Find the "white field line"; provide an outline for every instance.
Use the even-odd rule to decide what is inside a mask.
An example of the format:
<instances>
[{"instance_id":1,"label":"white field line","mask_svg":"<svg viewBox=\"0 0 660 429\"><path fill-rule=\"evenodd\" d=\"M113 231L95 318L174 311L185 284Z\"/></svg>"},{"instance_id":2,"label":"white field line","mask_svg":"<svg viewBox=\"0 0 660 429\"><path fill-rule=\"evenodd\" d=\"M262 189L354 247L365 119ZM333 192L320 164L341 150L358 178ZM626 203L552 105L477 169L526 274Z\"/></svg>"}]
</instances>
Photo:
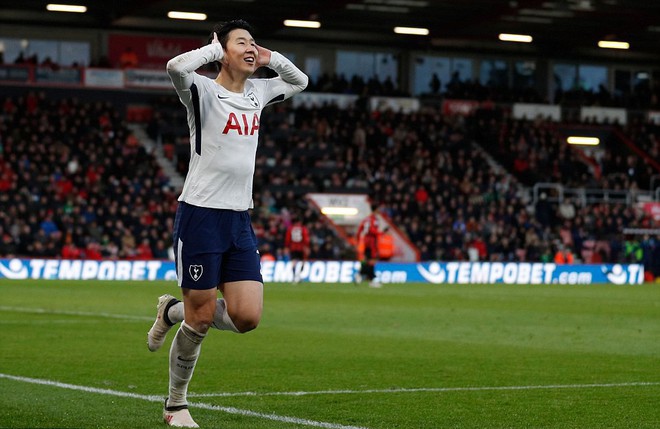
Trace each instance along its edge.
<instances>
[{"instance_id":1,"label":"white field line","mask_svg":"<svg viewBox=\"0 0 660 429\"><path fill-rule=\"evenodd\" d=\"M376 393L404 393L427 392L435 393L452 392L487 391L513 391L536 390L575 389L658 386L660 382L629 382L625 383L606 383L551 385L450 387L438 388L402 388L354 390L348 389L315 391L273 392L224 392L200 394L189 393L187 397L228 397L251 396L298 396ZM346 426L270 414L258 413L252 411L201 403L189 403L190 407L221 411L229 413L318 427L334 429L367 429L353 426ZM57 387L103 394L140 399L155 402L160 402L164 399L160 396L146 395L60 383L52 381L13 376L0 373L0 378L6 378L36 384L49 385ZM101 313L66 311L56 311L38 308L0 306L0 311L20 312L29 313L103 317L129 320L152 321L152 317Z\"/></svg>"},{"instance_id":2,"label":"white field line","mask_svg":"<svg viewBox=\"0 0 660 429\"><path fill-rule=\"evenodd\" d=\"M435 393L452 392L489 391L510 391L533 390L577 389L609 388L616 387L629 387L660 386L660 382L628 382L626 383L577 384L555 385L502 386L449 387L441 388L393 388L389 389L341 390L310 391L276 392L227 392L196 394L191 393L186 396L191 397L226 397L249 396L297 396L320 395L354 394L377 393L404 393L427 392Z\"/></svg>"},{"instance_id":3,"label":"white field line","mask_svg":"<svg viewBox=\"0 0 660 429\"><path fill-rule=\"evenodd\" d=\"M86 312L54 310L41 308L15 307L7 306L0 306L0 311L37 314L60 315L74 316L93 317L99 317L125 320L148 321L153 321L154 317L127 315L107 313Z\"/></svg>"},{"instance_id":4,"label":"white field line","mask_svg":"<svg viewBox=\"0 0 660 429\"><path fill-rule=\"evenodd\" d=\"M349 426L338 424L278 415L274 414L261 413L232 407L219 406L210 404L190 402L189 407L199 408L208 410L219 411L231 414L301 425L329 429L369 429L365 427ZM103 389L58 382L54 381L9 375L0 373L0 379L7 379L26 383L50 386L59 388L126 398L138 399L153 402L161 403L165 400L162 396L150 395L145 395L108 389Z\"/></svg>"}]
</instances>

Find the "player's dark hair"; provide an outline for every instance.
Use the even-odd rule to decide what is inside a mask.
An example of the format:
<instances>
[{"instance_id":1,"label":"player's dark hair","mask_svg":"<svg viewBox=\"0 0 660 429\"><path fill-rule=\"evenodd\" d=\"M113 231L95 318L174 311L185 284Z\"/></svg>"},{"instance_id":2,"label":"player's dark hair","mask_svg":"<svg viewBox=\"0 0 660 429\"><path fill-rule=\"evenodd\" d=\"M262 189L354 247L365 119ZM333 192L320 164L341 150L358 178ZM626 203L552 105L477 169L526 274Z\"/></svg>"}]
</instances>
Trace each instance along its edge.
<instances>
[{"instance_id":1,"label":"player's dark hair","mask_svg":"<svg viewBox=\"0 0 660 429\"><path fill-rule=\"evenodd\" d=\"M214 27L212 32L209 37L208 44L213 40L213 33L216 33L219 41L224 50L226 47L226 43L230 32L236 29L242 29L254 34L254 28L246 21L242 19L235 19L227 22L217 23Z\"/></svg>"},{"instance_id":2,"label":"player's dark hair","mask_svg":"<svg viewBox=\"0 0 660 429\"><path fill-rule=\"evenodd\" d=\"M219 41L223 49L226 49L226 45L228 38L230 32L236 29L242 29L247 31L251 34L254 34L254 28L246 21L242 19L236 19L225 22L222 22L215 24L213 30L210 35L208 39L209 44L213 41L214 37L214 33L216 33ZM222 66L220 62L215 62L216 65L219 71Z\"/></svg>"}]
</instances>

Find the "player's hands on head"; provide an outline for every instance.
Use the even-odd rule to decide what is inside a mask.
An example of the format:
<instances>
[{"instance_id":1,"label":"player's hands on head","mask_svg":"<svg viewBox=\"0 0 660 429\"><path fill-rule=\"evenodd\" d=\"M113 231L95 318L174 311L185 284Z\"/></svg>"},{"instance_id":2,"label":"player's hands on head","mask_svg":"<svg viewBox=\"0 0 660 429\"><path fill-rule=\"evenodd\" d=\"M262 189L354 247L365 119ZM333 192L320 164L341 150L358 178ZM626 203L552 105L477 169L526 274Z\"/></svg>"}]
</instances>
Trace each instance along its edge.
<instances>
[{"instance_id":1,"label":"player's hands on head","mask_svg":"<svg viewBox=\"0 0 660 429\"><path fill-rule=\"evenodd\" d=\"M268 49L261 46L255 44L258 54L258 58L257 65L260 66L266 66L270 63L271 55L271 51Z\"/></svg>"},{"instance_id":2,"label":"player's hands on head","mask_svg":"<svg viewBox=\"0 0 660 429\"><path fill-rule=\"evenodd\" d=\"M216 32L212 32L210 37L209 38L209 44L214 45L220 45L220 40L219 42L218 36ZM224 48L223 50L221 46L221 53L222 51L221 58L224 57ZM221 60L218 61L222 62Z\"/></svg>"}]
</instances>

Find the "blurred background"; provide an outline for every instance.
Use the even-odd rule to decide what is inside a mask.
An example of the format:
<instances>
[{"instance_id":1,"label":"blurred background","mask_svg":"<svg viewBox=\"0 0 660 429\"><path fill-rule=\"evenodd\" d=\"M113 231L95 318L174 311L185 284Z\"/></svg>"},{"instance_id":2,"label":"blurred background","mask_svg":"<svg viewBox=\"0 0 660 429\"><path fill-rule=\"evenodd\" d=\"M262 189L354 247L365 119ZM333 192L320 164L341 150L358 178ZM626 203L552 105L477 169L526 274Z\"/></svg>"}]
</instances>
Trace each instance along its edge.
<instances>
[{"instance_id":1,"label":"blurred background","mask_svg":"<svg viewBox=\"0 0 660 429\"><path fill-rule=\"evenodd\" d=\"M263 256L286 261L285 233L297 218L310 230L310 258L317 260L355 260L361 256L356 229L373 204L395 245L386 260L406 262L427 261L598 263L643 263L648 281L660 275L660 32L660 2L625 0L490 1L374 0L322 1L282 0L186 1L77 1L68 6L28 0L0 3L0 258L24 257L99 260L171 260L171 234L176 202L188 164L189 141L185 108L179 103L164 68L170 57L205 44L214 23L242 17L254 25L257 43L286 55L311 78L308 90L289 101L270 107L261 118L253 217ZM261 69L258 77L271 77L269 70ZM213 77L211 68L198 71Z\"/></svg>"}]
</instances>

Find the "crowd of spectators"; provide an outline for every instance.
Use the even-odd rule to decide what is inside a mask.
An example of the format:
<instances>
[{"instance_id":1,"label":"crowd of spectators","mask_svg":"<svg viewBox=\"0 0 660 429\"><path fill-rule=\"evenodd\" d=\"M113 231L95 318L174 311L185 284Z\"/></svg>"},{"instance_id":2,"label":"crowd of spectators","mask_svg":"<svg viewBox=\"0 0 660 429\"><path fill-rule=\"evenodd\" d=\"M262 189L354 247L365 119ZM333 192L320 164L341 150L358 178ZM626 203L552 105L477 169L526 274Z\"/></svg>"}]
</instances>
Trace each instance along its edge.
<instances>
[{"instance_id":1,"label":"crowd of spectators","mask_svg":"<svg viewBox=\"0 0 660 429\"><path fill-rule=\"evenodd\" d=\"M573 108L586 106L617 107L635 110L660 108L660 86L654 85L649 81L644 81L631 88L611 91L604 85L600 85L595 89L586 89L582 86L576 84L572 89L562 89L561 81L556 81L554 94L549 95L529 82L520 83L513 85L500 83L509 79L503 78L492 80L485 84L477 79L462 79L455 73L447 83L443 84L436 76L432 76L429 86L429 91L423 95L455 99L462 99L500 103L538 103L559 105L566 108Z\"/></svg>"},{"instance_id":2,"label":"crowd of spectators","mask_svg":"<svg viewBox=\"0 0 660 429\"><path fill-rule=\"evenodd\" d=\"M554 94L547 95L525 77L521 77L514 72L514 85L509 84L507 76L499 76L483 84L480 79L462 78L455 72L447 82L441 82L436 74L431 77L428 90L421 97L476 100L497 103L512 103L516 102L554 104L566 107L596 106L609 107L621 107L629 109L660 109L660 87L648 80L644 80L629 88L613 91L601 84L595 89L587 89L577 84L572 89L562 89L562 84L556 78ZM382 79L375 75L369 78L358 75L347 76L341 73L325 73L311 80L307 90L316 92L348 94L363 96L393 96L410 97L412 93L390 77ZM131 47L127 47L121 54L116 64L112 63L106 54L92 60L89 67L104 68L138 68L140 64L139 59ZM11 63L18 65L40 66L58 70L61 65L49 57L41 59L34 53L27 55L22 52ZM0 64L5 64L4 53L0 50ZM80 67L77 62L69 67ZM258 71L266 76L269 71ZM212 67L204 67L208 71L212 71Z\"/></svg>"},{"instance_id":3,"label":"crowd of spectators","mask_svg":"<svg viewBox=\"0 0 660 429\"><path fill-rule=\"evenodd\" d=\"M597 89L585 89L578 86L568 90L556 89L552 103L568 107L592 106L613 107L624 107L628 109L656 109L660 107L660 89L656 87L654 89L647 80L645 82L627 90L620 90L613 92L603 85L599 85Z\"/></svg>"},{"instance_id":4,"label":"crowd of spectators","mask_svg":"<svg viewBox=\"0 0 660 429\"><path fill-rule=\"evenodd\" d=\"M623 130L624 136L630 140L630 142L641 149L646 156L647 163L655 161L656 170L660 163L660 122L647 121L636 118L629 123ZM654 176L659 173L655 170Z\"/></svg>"},{"instance_id":5,"label":"crowd of spectators","mask_svg":"<svg viewBox=\"0 0 660 429\"><path fill-rule=\"evenodd\" d=\"M312 231L327 230L318 219L308 218L315 211L305 210L302 196L307 192L347 192L366 193L383 207L384 212L419 249L423 260L468 260L477 248L480 260L552 260L559 249L571 249L577 260L614 262L631 261L624 243L635 238L622 235L623 228L652 226L649 218L639 214L627 204L584 205L572 201L574 215L570 216L565 204L532 205L519 184L539 180L560 183L565 186L607 188L611 186L623 191L635 189L638 183L630 176L630 164L602 161L600 179L593 174L593 167L574 150L559 142L551 124L545 121L514 121L497 117L486 123L482 118L468 119L458 116L444 116L437 108L426 108L419 113L369 112L358 107L341 109L328 105L295 109L279 104L263 116L261 126L263 139L257 157L257 170L255 178L256 223L268 226L260 237L275 254L281 250L284 225L292 207L305 212ZM508 171L497 171L484 148L494 144L502 153L511 155ZM317 257L351 255L329 232L323 243L334 243L334 250ZM609 170L624 175L620 181L613 180ZM602 214L605 218L594 220L593 213ZM638 237L650 245L654 240Z\"/></svg>"},{"instance_id":6,"label":"crowd of spectators","mask_svg":"<svg viewBox=\"0 0 660 429\"><path fill-rule=\"evenodd\" d=\"M262 253L283 258L284 234L293 217L302 219L312 234L312 259L352 259L356 252L339 233L303 199L307 192L351 192L368 194L404 235L418 247L424 260L551 261L558 250L570 249L579 261L598 262L658 261L658 237L623 235L624 228L657 228L653 221L627 204L584 205L569 201L560 205L542 200L534 206L523 189L524 171L499 169L485 149L493 135L506 151L534 154L532 170L541 174L563 168L556 164L566 158L564 170L547 178L564 181L572 186L584 186L584 177L594 181L590 174L577 168L584 163L559 147L548 124L534 121L520 123L496 119L487 124L457 116L446 116L432 106L410 114L390 111L372 112L358 106L342 109L329 105L294 108L285 103L270 107L262 117L260 149L257 153L253 218ZM105 258L167 258L177 195L153 157L137 142L120 115L109 104L84 102L75 99L49 100L42 94L29 93L23 98L5 100L0 121L0 189L0 232L2 236L0 255ZM149 133L162 143L166 143L158 123L151 123ZM648 130L641 134L657 149L657 141ZM177 105L174 97L166 103L159 99L160 105ZM182 152L189 150L184 137Z\"/></svg>"},{"instance_id":7,"label":"crowd of spectators","mask_svg":"<svg viewBox=\"0 0 660 429\"><path fill-rule=\"evenodd\" d=\"M396 83L389 76L383 80L378 79L376 76L366 79L358 75L354 75L349 79L343 74L329 74L325 73L318 78L310 83L307 89L309 91L328 93L350 94L364 96L410 96L409 92L400 89Z\"/></svg>"},{"instance_id":8,"label":"crowd of spectators","mask_svg":"<svg viewBox=\"0 0 660 429\"><path fill-rule=\"evenodd\" d=\"M127 128L122 115L107 103L92 103L73 98L57 100L48 99L43 92L29 91L22 97L4 99L0 116L0 255L7 257L16 255L55 258L122 259L169 258L172 224L177 194L167 186L169 181L153 157L147 153L137 139Z\"/></svg>"},{"instance_id":9,"label":"crowd of spectators","mask_svg":"<svg viewBox=\"0 0 660 429\"><path fill-rule=\"evenodd\" d=\"M557 130L561 124L542 118L531 120L513 119L505 113L498 115L491 112L479 112L471 119L474 135L495 159L511 171L528 187L540 182L550 182L559 183L569 188L605 189L621 191L649 190L651 178L659 173L657 169L660 164L653 165L653 161L658 159L657 125L646 122L626 127L612 126L612 130L619 130L620 139L615 132L610 132L610 141L604 141L600 147L593 149L586 149L565 144L565 136ZM620 138L628 141L639 149L642 155L632 152Z\"/></svg>"},{"instance_id":10,"label":"crowd of spectators","mask_svg":"<svg viewBox=\"0 0 660 429\"><path fill-rule=\"evenodd\" d=\"M472 100L481 102L512 103L542 103L549 104L550 100L539 93L537 89L529 85L519 85L512 87L492 81L486 84L481 83L478 79L462 79L456 71L451 77L449 81L445 84L438 78L437 74L432 75L429 85L429 91L422 95L426 97L430 97L451 99Z\"/></svg>"}]
</instances>

